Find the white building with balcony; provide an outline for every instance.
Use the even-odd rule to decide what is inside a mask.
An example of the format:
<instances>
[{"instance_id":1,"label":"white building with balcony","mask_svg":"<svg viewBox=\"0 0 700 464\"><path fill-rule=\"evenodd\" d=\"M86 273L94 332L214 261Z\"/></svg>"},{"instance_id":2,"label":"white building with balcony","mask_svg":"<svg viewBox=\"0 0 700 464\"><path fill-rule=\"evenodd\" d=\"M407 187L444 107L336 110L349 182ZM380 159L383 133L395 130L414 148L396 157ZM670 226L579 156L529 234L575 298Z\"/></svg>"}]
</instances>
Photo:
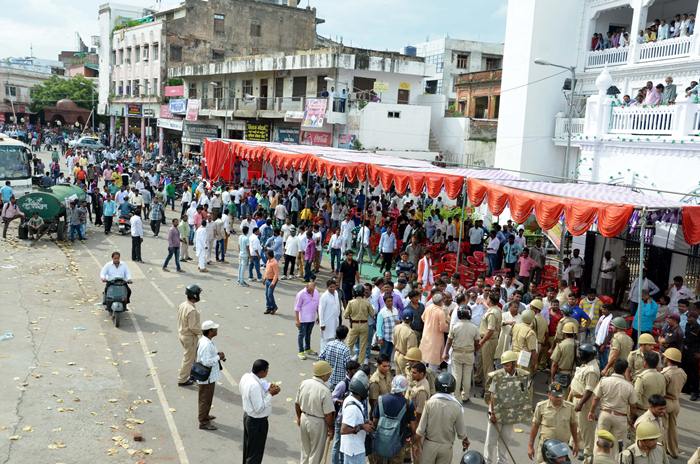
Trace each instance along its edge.
<instances>
[{"instance_id":1,"label":"white building with balcony","mask_svg":"<svg viewBox=\"0 0 700 464\"><path fill-rule=\"evenodd\" d=\"M501 102L495 166L541 175L577 177L594 181L623 183L684 194L697 189L700 166L700 108L695 99L686 97L685 90L694 81L700 81L700 37L685 30L678 36L646 43L637 43L636 35L658 20L671 21L678 15L698 13L698 0L533 0L525 2L510 0L508 7ZM608 95L610 86L618 87L620 100L627 94L633 99L649 80L655 85L664 84L667 76L672 76L678 96L674 105L624 107L617 104L616 98ZM573 134L568 173L563 171L568 134L568 101L561 90L565 79L571 76L569 70L535 64L536 59L567 67L575 66L576 81L571 130ZM630 45L591 50L593 33L607 34L629 32Z\"/></svg>"},{"instance_id":2,"label":"white building with balcony","mask_svg":"<svg viewBox=\"0 0 700 464\"><path fill-rule=\"evenodd\" d=\"M268 54L242 57L201 65L185 65L168 68L168 78L181 78L184 82L186 99L199 100L201 108L196 122L186 121L183 133L183 145L189 145L191 150L197 150L204 136L294 143L351 148L360 146L371 149L413 151L428 151L431 108L415 104L423 91L424 59L393 53L373 51L341 46L301 51L292 54ZM305 109L323 99L322 121L311 127L303 123Z\"/></svg>"}]
</instances>

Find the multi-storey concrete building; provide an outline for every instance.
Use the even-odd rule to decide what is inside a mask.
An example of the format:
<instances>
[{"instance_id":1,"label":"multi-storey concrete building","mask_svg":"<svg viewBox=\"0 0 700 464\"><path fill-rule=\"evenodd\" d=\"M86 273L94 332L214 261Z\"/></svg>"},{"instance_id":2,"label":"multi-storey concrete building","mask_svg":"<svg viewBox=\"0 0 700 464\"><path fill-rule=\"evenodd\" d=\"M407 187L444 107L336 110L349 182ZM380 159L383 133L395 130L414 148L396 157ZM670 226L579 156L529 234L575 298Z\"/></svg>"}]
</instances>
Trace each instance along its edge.
<instances>
[{"instance_id":1,"label":"multi-storey concrete building","mask_svg":"<svg viewBox=\"0 0 700 464\"><path fill-rule=\"evenodd\" d=\"M32 122L36 121L36 115L30 111L29 106L32 102L31 95L31 88L41 83L56 75L63 76L65 71L62 63L56 61L39 59L31 57L25 58L8 58L0 61L0 77L2 97L0 101L0 122Z\"/></svg>"}]
</instances>

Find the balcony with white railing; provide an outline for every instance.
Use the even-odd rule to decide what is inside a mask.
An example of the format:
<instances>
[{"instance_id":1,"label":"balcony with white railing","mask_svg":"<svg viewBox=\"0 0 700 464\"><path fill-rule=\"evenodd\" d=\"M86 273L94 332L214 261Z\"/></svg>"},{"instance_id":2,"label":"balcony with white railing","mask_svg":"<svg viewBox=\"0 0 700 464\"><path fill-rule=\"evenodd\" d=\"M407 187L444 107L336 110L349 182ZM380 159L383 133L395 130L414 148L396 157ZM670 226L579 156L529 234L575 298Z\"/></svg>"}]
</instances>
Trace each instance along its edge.
<instances>
[{"instance_id":1,"label":"balcony with white railing","mask_svg":"<svg viewBox=\"0 0 700 464\"><path fill-rule=\"evenodd\" d=\"M610 48L602 50L590 51L587 53L586 68L594 68L603 67L607 65L617 65L626 64L628 61L630 47L618 47L616 48Z\"/></svg>"},{"instance_id":2,"label":"balcony with white railing","mask_svg":"<svg viewBox=\"0 0 700 464\"><path fill-rule=\"evenodd\" d=\"M672 38L655 42L651 42L638 45L639 51L638 62L648 62L669 59L686 57L691 54L692 46L694 41L692 36Z\"/></svg>"},{"instance_id":3,"label":"balcony with white railing","mask_svg":"<svg viewBox=\"0 0 700 464\"><path fill-rule=\"evenodd\" d=\"M610 118L608 133L613 134L659 135L672 135L676 127L680 105L664 105L666 106L646 107L642 106L624 107L617 107L613 108Z\"/></svg>"},{"instance_id":4,"label":"balcony with white railing","mask_svg":"<svg viewBox=\"0 0 700 464\"><path fill-rule=\"evenodd\" d=\"M557 115L555 122L555 129L554 140L558 145L563 143L565 144L568 138L569 132L569 121L567 116L563 115ZM584 133L585 118L572 118L571 123L571 132L572 138L580 136Z\"/></svg>"}]
</instances>

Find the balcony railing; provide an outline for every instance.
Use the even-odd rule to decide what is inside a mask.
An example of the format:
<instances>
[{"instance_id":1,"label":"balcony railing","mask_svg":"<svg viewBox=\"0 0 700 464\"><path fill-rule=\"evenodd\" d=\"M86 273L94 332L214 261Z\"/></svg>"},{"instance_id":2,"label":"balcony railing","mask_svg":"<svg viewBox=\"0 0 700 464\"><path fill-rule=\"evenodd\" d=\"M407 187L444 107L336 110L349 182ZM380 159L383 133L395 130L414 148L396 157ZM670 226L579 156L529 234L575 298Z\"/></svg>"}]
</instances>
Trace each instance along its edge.
<instances>
[{"instance_id":1,"label":"balcony railing","mask_svg":"<svg viewBox=\"0 0 700 464\"><path fill-rule=\"evenodd\" d=\"M608 132L612 134L630 134L653 135L672 135L676 127L678 117L677 110L681 106L671 105L666 106L650 107L617 107L612 110Z\"/></svg>"},{"instance_id":2,"label":"balcony railing","mask_svg":"<svg viewBox=\"0 0 700 464\"><path fill-rule=\"evenodd\" d=\"M555 133L554 137L556 140L563 141L567 140L568 134L569 123L568 118L564 116L559 116L561 117L557 117L555 124ZM571 123L571 132L572 136L576 136L581 134L584 132L584 128L585 118L572 118Z\"/></svg>"},{"instance_id":3,"label":"balcony railing","mask_svg":"<svg viewBox=\"0 0 700 464\"><path fill-rule=\"evenodd\" d=\"M262 111L284 113L287 111L303 111L306 97L255 97L253 98L207 98L201 99L201 109L208 110L235 111Z\"/></svg>"},{"instance_id":4,"label":"balcony railing","mask_svg":"<svg viewBox=\"0 0 700 464\"><path fill-rule=\"evenodd\" d=\"M639 45L639 62L647 62L688 56L691 52L693 36L687 36L668 39L656 42L652 42Z\"/></svg>"},{"instance_id":5,"label":"balcony railing","mask_svg":"<svg viewBox=\"0 0 700 464\"><path fill-rule=\"evenodd\" d=\"M628 62L629 47L619 47L617 48L611 48L603 50L591 51L588 52L586 68L604 67L606 65L613 65L624 64Z\"/></svg>"}]
</instances>

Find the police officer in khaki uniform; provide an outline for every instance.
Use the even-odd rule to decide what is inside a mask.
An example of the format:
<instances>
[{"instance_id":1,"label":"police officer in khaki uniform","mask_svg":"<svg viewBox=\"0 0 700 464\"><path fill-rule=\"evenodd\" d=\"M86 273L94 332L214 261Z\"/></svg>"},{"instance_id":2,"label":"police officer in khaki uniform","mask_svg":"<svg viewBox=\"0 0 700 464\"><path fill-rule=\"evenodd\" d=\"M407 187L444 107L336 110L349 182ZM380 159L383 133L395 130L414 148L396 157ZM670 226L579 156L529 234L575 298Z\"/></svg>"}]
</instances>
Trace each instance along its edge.
<instances>
[{"instance_id":1,"label":"police officer in khaki uniform","mask_svg":"<svg viewBox=\"0 0 700 464\"><path fill-rule=\"evenodd\" d=\"M332 367L325 361L318 361L313 364L313 378L304 380L300 385L296 397L295 407L297 424L300 428L301 448L301 464L319 464L323 458L328 437L332 438L334 431L334 407L329 387L326 383L332 372Z\"/></svg>"},{"instance_id":2,"label":"police officer in khaki uniform","mask_svg":"<svg viewBox=\"0 0 700 464\"><path fill-rule=\"evenodd\" d=\"M666 380L666 393L665 398L667 402L666 412L667 420L666 439L665 441L667 453L676 460L679 452L677 428L677 419L680 409L679 396L687 378L686 373L679 367L681 362L682 356L680 350L673 348L669 348L664 351L666 366L661 372Z\"/></svg>"},{"instance_id":3,"label":"police officer in khaki uniform","mask_svg":"<svg viewBox=\"0 0 700 464\"><path fill-rule=\"evenodd\" d=\"M638 374L644 370L644 353L652 351L655 344L654 337L650 334L644 333L639 336L638 342L639 344L639 349L631 351L627 359L629 365L629 369L626 376L630 381L634 383Z\"/></svg>"},{"instance_id":4,"label":"police officer in khaki uniform","mask_svg":"<svg viewBox=\"0 0 700 464\"><path fill-rule=\"evenodd\" d=\"M602 378L594 390L591 409L588 415L588 421L596 421L595 414L596 408L600 402L600 412L597 422L597 428L607 430L615 436L621 450L627 433L629 415L636 416L637 397L632 384L623 376L629 365L625 359L617 359L614 366L614 372L611 376Z\"/></svg>"},{"instance_id":5,"label":"police officer in khaki uniform","mask_svg":"<svg viewBox=\"0 0 700 464\"><path fill-rule=\"evenodd\" d=\"M666 392L666 381L664 376L656 369L660 361L660 356L654 351L644 352L644 370L637 375L634 385L638 401L637 406L638 410L642 411L648 409L648 398L654 395L664 396Z\"/></svg>"},{"instance_id":6,"label":"police officer in khaki uniform","mask_svg":"<svg viewBox=\"0 0 700 464\"><path fill-rule=\"evenodd\" d=\"M380 396L390 393L391 389L391 382L393 377L391 371L391 364L389 356L385 354L380 354L377 359L377 368L373 374L369 378L369 397L370 412L373 411L379 397Z\"/></svg>"},{"instance_id":7,"label":"police officer in khaki uniform","mask_svg":"<svg viewBox=\"0 0 700 464\"><path fill-rule=\"evenodd\" d=\"M555 439L567 444L573 437L577 437L577 429L576 416L573 404L563 399L565 388L560 384L555 382L550 384L548 391L548 399L541 401L536 405L532 420L532 426L530 432L528 446L528 456L532 459L537 455L537 463L542 462L542 445L546 439ZM578 443L574 438L572 447L574 456L578 454ZM535 449L534 444L539 432L539 438Z\"/></svg>"},{"instance_id":8,"label":"police officer in khaki uniform","mask_svg":"<svg viewBox=\"0 0 700 464\"><path fill-rule=\"evenodd\" d=\"M574 324L575 328L575 333L578 334L579 330L579 324L577 320L571 317L572 311L570 307L566 306L560 310L565 315L559 321L557 325L555 337L555 344L561 341L565 338L563 330L566 324L570 323Z\"/></svg>"},{"instance_id":9,"label":"police officer in khaki uniform","mask_svg":"<svg viewBox=\"0 0 700 464\"><path fill-rule=\"evenodd\" d=\"M607 364L602 371L601 374L605 376L609 375L612 371L616 361L619 359L626 361L634 345L633 340L626 333L627 327L627 323L623 317L614 317L611 323L615 331L610 343L610 350Z\"/></svg>"},{"instance_id":10,"label":"police officer in khaki uniform","mask_svg":"<svg viewBox=\"0 0 700 464\"><path fill-rule=\"evenodd\" d=\"M596 434L597 440L596 438L595 450L592 462L594 464L616 464L616 460L617 454L614 450L615 446L615 438L611 433L603 429L599 429Z\"/></svg>"},{"instance_id":11,"label":"police officer in khaki uniform","mask_svg":"<svg viewBox=\"0 0 700 464\"><path fill-rule=\"evenodd\" d=\"M665 397L657 395L651 395L648 400L649 405L647 410L642 415L638 417L634 424L634 428L638 427L641 422L654 422L661 432L661 436L658 441L665 444L666 430L665 422L666 418L666 407L667 403Z\"/></svg>"},{"instance_id":12,"label":"police officer in khaki uniform","mask_svg":"<svg viewBox=\"0 0 700 464\"><path fill-rule=\"evenodd\" d=\"M664 451L663 447L658 445L658 440L661 436L661 432L656 425L650 422L646 422L639 425L636 430L635 437L635 443L631 445L621 452L619 458L619 464L668 464L668 459Z\"/></svg>"},{"instance_id":13,"label":"police officer in khaki uniform","mask_svg":"<svg viewBox=\"0 0 700 464\"><path fill-rule=\"evenodd\" d=\"M579 360L582 364L576 370L571 385L571 389L569 395L569 399L575 406L579 431L579 446L583 449L584 459L584 464L590 464L593 457L593 453L595 437L595 426L594 422L588 420L588 416L591 406L591 399L594 390L600 378L600 372L598 362L596 358L596 347L590 344L582 344L579 348Z\"/></svg>"},{"instance_id":14,"label":"police officer in khaki uniform","mask_svg":"<svg viewBox=\"0 0 700 464\"><path fill-rule=\"evenodd\" d=\"M418 346L418 342L416 333L411 327L414 315L413 310L407 309L403 311L402 318L403 322L395 327L393 333L394 357L394 361L396 365L396 372L403 375L405 371L407 362L405 356L409 349Z\"/></svg>"},{"instance_id":15,"label":"police officer in khaki uniform","mask_svg":"<svg viewBox=\"0 0 700 464\"><path fill-rule=\"evenodd\" d=\"M358 361L361 365L365 361L367 344L369 342L368 337L368 320L374 317L374 310L372 306L364 296L364 286L361 284L356 284L353 288L353 299L349 301L343 312L343 318L349 319L350 330L345 342L353 353L355 342L359 339L359 346Z\"/></svg>"},{"instance_id":16,"label":"police officer in khaki uniform","mask_svg":"<svg viewBox=\"0 0 700 464\"><path fill-rule=\"evenodd\" d=\"M453 444L456 437L462 440L462 449L468 448L470 443L467 437L461 404L452 394L455 390L456 382L453 376L445 371L437 376L435 384L436 393L426 404L416 431L416 436L420 453L421 464L451 464L453 454Z\"/></svg>"},{"instance_id":17,"label":"police officer in khaki uniform","mask_svg":"<svg viewBox=\"0 0 700 464\"><path fill-rule=\"evenodd\" d=\"M196 309L195 304L200 300L201 288L195 284L191 284L186 287L186 295L187 301L180 304L177 315L178 323L178 333L180 342L184 350L183 357L178 377L178 385L184 387L195 383L190 377L191 369L196 357L197 347L199 338L202 334L200 318L200 312Z\"/></svg>"},{"instance_id":18,"label":"police officer in khaki uniform","mask_svg":"<svg viewBox=\"0 0 700 464\"><path fill-rule=\"evenodd\" d=\"M538 298L531 301L529 308L536 314L533 322L532 327L536 334L538 343L538 358L536 366L545 366L547 361L547 351L546 346L548 329L548 325L541 313L543 306L542 300Z\"/></svg>"},{"instance_id":19,"label":"police officer in khaki uniform","mask_svg":"<svg viewBox=\"0 0 700 464\"><path fill-rule=\"evenodd\" d=\"M412 401L415 409L416 421L419 421L423 413L428 400L431 396L434 383L431 387L427 378L427 374L432 371L426 369L426 365L420 361L422 358L422 354L418 348L411 348L406 356L407 359L411 358L411 362L407 367L409 383L409 387L406 393L407 400ZM420 464L420 451L417 441L413 441L411 452L414 464Z\"/></svg>"},{"instance_id":20,"label":"police officer in khaki uniform","mask_svg":"<svg viewBox=\"0 0 700 464\"><path fill-rule=\"evenodd\" d=\"M493 292L489 294L488 309L481 319L479 330L481 348L480 349L482 364L482 378L485 383L489 373L493 371L494 367L494 358L502 324L502 314L500 309L497 305L501 297L498 292Z\"/></svg>"},{"instance_id":21,"label":"police officer in khaki uniform","mask_svg":"<svg viewBox=\"0 0 700 464\"><path fill-rule=\"evenodd\" d=\"M550 372L550 382L556 381L562 384L565 390L567 389L570 384L575 364L576 350L575 338L578 333L577 327L572 323L567 323L563 329L564 339L557 344L551 356L552 366Z\"/></svg>"},{"instance_id":22,"label":"police officer in khaki uniform","mask_svg":"<svg viewBox=\"0 0 700 464\"><path fill-rule=\"evenodd\" d=\"M447 342L443 350L442 360L446 361L450 360L450 350L452 351L451 360L451 369L456 381L455 397L461 397L463 402L468 402L471 394L471 387L472 375L474 364L474 354L479 345L479 338L478 329L471 321L471 313L468 307L464 306L460 306L457 310L457 314L458 320L449 330Z\"/></svg>"},{"instance_id":23,"label":"police officer in khaki uniform","mask_svg":"<svg viewBox=\"0 0 700 464\"><path fill-rule=\"evenodd\" d=\"M522 367L532 373L535 369L537 360L537 354L538 342L537 335L533 327L535 320L535 314L532 310L528 309L521 313L521 322L515 324L512 330L512 351L518 354L522 351L531 353L528 367Z\"/></svg>"}]
</instances>

